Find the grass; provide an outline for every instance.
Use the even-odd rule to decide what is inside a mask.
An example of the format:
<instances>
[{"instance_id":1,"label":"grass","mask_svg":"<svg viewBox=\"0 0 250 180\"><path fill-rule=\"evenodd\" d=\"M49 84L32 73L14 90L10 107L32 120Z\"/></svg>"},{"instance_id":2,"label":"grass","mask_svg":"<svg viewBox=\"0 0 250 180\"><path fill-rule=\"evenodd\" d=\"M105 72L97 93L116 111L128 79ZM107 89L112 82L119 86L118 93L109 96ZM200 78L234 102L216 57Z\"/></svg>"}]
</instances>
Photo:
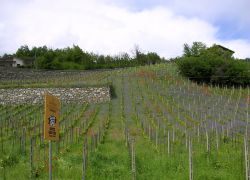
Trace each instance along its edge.
<instances>
[{"instance_id":1,"label":"grass","mask_svg":"<svg viewBox=\"0 0 250 180\"><path fill-rule=\"evenodd\" d=\"M112 99L110 103L102 104L76 105L63 105L61 124L61 139L59 153L57 144L53 142L53 178L58 179L82 179L82 154L84 138L88 138L89 153L86 179L132 179L130 148L125 144L126 140L124 132L126 126L130 136L135 139L135 147L136 179L189 179L188 151L185 140L188 133L192 135L193 145L192 153L193 159L193 173L194 179L217 179L224 180L245 179L245 164L243 146L243 138L247 112L244 99L247 95L247 89L221 89L217 87L209 87L199 86L179 76L175 64L162 64L153 66L130 68L108 72L100 72L95 76L91 77L98 85L104 82L112 85ZM7 106L1 105L0 109L0 179L29 179L31 175L30 160L30 137L36 138L34 158L33 178L42 179L48 179L48 147L47 143L40 142L42 138L41 130L38 125L42 125L43 113L43 106L24 105L16 106ZM79 86L84 85L90 86L89 80L77 76L70 85L61 79L55 87ZM24 126L26 130L26 156L20 152L20 140ZM94 149L90 148L93 135L98 134L100 126L103 138ZM170 155L167 150L167 137L164 133L164 129L170 132ZM53 86L42 82L35 84L24 84L25 87L46 86ZM206 151L206 137L205 128L208 128L210 152ZM219 150L216 149L216 139L215 128L217 128L219 136ZM150 127L153 134L149 138L148 127ZM75 141L71 141L71 135L72 127ZM235 109L241 94L239 109ZM198 126L200 129L199 142L197 134ZM158 144L156 144L156 131L158 131ZM104 81L99 81L101 76L105 77ZM220 120L217 114L223 112ZM9 87L19 86L12 83ZM76 137L77 129L81 131ZM18 135L13 136L14 129ZM207 119L203 118L206 113ZM4 152L1 151L2 144ZM222 134L222 124L224 129Z\"/></svg>"}]
</instances>

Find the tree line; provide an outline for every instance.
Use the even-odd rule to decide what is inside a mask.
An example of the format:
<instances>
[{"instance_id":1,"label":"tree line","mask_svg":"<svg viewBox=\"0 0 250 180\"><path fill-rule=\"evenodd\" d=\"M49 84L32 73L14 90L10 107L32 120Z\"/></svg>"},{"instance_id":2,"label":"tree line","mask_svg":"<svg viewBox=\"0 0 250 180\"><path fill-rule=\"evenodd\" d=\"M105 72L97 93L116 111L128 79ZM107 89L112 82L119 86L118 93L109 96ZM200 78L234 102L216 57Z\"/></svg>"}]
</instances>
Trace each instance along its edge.
<instances>
[{"instance_id":1,"label":"tree line","mask_svg":"<svg viewBox=\"0 0 250 180\"><path fill-rule=\"evenodd\" d=\"M199 42L194 42L191 46L187 44L184 44L183 55L182 57L176 59L177 64L182 75L190 79L199 83L205 83L223 86L241 86L245 87L250 85L250 62L248 58L244 59L238 59L233 57L233 51L222 46L214 44L214 45L208 48L205 43Z\"/></svg>"},{"instance_id":2,"label":"tree line","mask_svg":"<svg viewBox=\"0 0 250 180\"><path fill-rule=\"evenodd\" d=\"M143 53L137 45L134 50L134 55L133 57L126 53L121 53L118 55L110 56L112 55L101 55L84 51L77 45L73 45L73 47L69 47L61 49L51 49L46 46L30 48L26 45L19 47L14 56L19 58L29 60L34 62L31 68L44 69L81 69L85 70L90 69L98 69L117 68L130 67L143 65L154 64L162 62L163 60L157 53L153 52Z\"/></svg>"}]
</instances>

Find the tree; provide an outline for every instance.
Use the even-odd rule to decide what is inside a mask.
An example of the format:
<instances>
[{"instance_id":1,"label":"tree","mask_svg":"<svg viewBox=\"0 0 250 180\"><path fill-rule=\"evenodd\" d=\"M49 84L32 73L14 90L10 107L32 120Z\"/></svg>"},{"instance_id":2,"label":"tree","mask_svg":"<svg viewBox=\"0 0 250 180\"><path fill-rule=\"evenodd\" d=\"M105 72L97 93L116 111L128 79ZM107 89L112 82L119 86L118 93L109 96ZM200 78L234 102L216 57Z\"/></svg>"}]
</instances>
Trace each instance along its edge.
<instances>
[{"instance_id":1,"label":"tree","mask_svg":"<svg viewBox=\"0 0 250 180\"><path fill-rule=\"evenodd\" d=\"M160 57L157 53L153 52L148 52L146 56L147 56L148 62L150 64L155 64L161 62L161 58Z\"/></svg>"},{"instance_id":2,"label":"tree","mask_svg":"<svg viewBox=\"0 0 250 180\"><path fill-rule=\"evenodd\" d=\"M18 50L17 49L16 56L21 58L32 57L31 51L30 51L28 46L26 45L21 46Z\"/></svg>"},{"instance_id":3,"label":"tree","mask_svg":"<svg viewBox=\"0 0 250 180\"><path fill-rule=\"evenodd\" d=\"M6 54L6 53L1 57L0 55L0 58L7 59L9 59L13 57L14 56L10 54Z\"/></svg>"},{"instance_id":4,"label":"tree","mask_svg":"<svg viewBox=\"0 0 250 180\"><path fill-rule=\"evenodd\" d=\"M192 56L200 56L206 49L206 45L204 43L200 42L193 42L192 49L191 47Z\"/></svg>"},{"instance_id":5,"label":"tree","mask_svg":"<svg viewBox=\"0 0 250 180\"><path fill-rule=\"evenodd\" d=\"M79 46L73 44L73 47L69 47L62 49L50 49L45 46L41 47L32 47L31 49L26 45L20 47L16 53L18 56L26 60L30 59L31 60L36 59L34 64L36 68L45 69L89 69L112 68L118 68L135 66L140 65L153 64L157 63L161 61L161 59L156 53L152 52L145 54L141 52L138 46L135 46L135 55L132 59L127 53L121 53L117 55L113 56L108 55L108 56L91 53L83 51Z\"/></svg>"},{"instance_id":6,"label":"tree","mask_svg":"<svg viewBox=\"0 0 250 180\"><path fill-rule=\"evenodd\" d=\"M190 46L186 43L184 45L183 56L186 57L190 57L192 53L191 50Z\"/></svg>"},{"instance_id":7,"label":"tree","mask_svg":"<svg viewBox=\"0 0 250 180\"><path fill-rule=\"evenodd\" d=\"M185 42L184 46L183 55L185 57L196 56L200 56L206 49L206 44L205 44L201 42L193 42L192 46L191 47L187 44Z\"/></svg>"},{"instance_id":8,"label":"tree","mask_svg":"<svg viewBox=\"0 0 250 180\"><path fill-rule=\"evenodd\" d=\"M214 45L209 48L205 48L204 43L193 43L193 45L190 49L187 43L184 47L184 52L186 52L183 57L176 61L180 70L181 74L197 82L203 82L207 83L223 85L232 86L250 86L250 73L248 63L247 61L233 59L232 54L234 52L226 48L218 45ZM191 54L187 53L191 52Z\"/></svg>"},{"instance_id":9,"label":"tree","mask_svg":"<svg viewBox=\"0 0 250 180\"><path fill-rule=\"evenodd\" d=\"M71 51L73 58L74 62L79 63L81 63L82 59L83 52L81 48L79 46L75 45L72 46L74 47L69 50Z\"/></svg>"}]
</instances>

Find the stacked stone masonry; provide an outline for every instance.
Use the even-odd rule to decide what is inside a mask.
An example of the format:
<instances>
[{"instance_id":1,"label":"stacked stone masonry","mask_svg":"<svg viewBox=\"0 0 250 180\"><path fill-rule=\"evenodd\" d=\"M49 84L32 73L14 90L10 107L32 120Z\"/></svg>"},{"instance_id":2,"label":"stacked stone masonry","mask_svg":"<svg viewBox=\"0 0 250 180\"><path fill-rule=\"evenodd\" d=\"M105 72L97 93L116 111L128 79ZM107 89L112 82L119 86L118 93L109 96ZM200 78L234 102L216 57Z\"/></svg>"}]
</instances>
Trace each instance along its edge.
<instances>
[{"instance_id":1,"label":"stacked stone masonry","mask_svg":"<svg viewBox=\"0 0 250 180\"><path fill-rule=\"evenodd\" d=\"M106 102L110 101L110 88L108 87L91 87L87 88L34 88L12 89L0 89L0 104L39 104L43 103L44 95L45 91L58 97L62 102L63 103L99 103Z\"/></svg>"}]
</instances>

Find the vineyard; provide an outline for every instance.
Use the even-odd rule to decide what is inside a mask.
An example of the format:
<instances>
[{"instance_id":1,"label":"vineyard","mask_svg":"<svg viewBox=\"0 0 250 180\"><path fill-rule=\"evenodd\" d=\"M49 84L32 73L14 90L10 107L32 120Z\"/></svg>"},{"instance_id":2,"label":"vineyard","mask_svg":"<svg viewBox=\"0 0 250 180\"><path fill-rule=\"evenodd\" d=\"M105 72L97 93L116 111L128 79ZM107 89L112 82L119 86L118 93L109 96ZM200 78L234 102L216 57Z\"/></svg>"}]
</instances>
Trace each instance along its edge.
<instances>
[{"instance_id":1,"label":"vineyard","mask_svg":"<svg viewBox=\"0 0 250 180\"><path fill-rule=\"evenodd\" d=\"M0 88L31 87L77 87L100 86L106 84L110 85L112 98L109 103L83 104L75 103L62 103L60 123L60 141L52 143L53 153L53 179L172 179L223 179L227 180L246 179L250 178L249 159L249 109L250 96L249 89L208 86L204 84L198 85L179 76L176 65L172 63L94 72L85 74L81 73L57 75L52 78L42 77L38 80L30 78L21 80L10 79L1 81ZM44 105L22 104L24 105L0 105L0 179L48 179L48 156L49 150L48 142L43 140L43 125Z\"/></svg>"}]
</instances>

